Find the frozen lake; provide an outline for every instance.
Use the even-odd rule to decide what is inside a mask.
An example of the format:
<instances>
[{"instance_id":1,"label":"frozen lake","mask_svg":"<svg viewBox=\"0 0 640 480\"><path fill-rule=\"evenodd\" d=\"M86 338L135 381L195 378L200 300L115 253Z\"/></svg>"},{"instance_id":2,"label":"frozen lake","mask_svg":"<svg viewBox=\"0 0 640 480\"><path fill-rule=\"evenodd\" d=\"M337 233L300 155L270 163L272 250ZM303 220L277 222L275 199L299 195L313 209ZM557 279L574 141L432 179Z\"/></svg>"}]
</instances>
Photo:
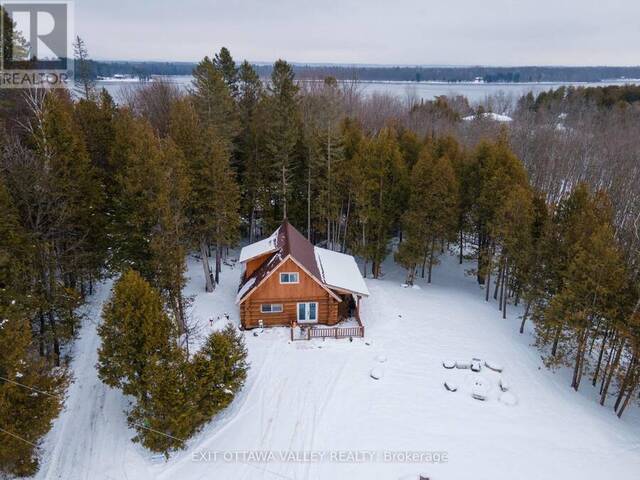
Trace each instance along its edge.
<instances>
[{"instance_id":1,"label":"frozen lake","mask_svg":"<svg viewBox=\"0 0 640 480\"><path fill-rule=\"evenodd\" d=\"M389 93L402 98L413 98L429 100L441 95L451 96L456 95L465 95L471 103L480 103L488 96L501 92L511 96L515 99L530 92L537 94L543 91L559 88L564 85L585 86L622 85L628 83L640 83L640 80L613 80L599 83L574 82L512 83L481 83L461 82L457 83L435 82L359 82L359 87L364 94L381 93ZM135 80L105 80L97 82L99 86L104 87L113 95L115 99L119 101L123 89L136 88L144 84ZM166 80L185 88L191 83L191 76L166 76Z\"/></svg>"}]
</instances>

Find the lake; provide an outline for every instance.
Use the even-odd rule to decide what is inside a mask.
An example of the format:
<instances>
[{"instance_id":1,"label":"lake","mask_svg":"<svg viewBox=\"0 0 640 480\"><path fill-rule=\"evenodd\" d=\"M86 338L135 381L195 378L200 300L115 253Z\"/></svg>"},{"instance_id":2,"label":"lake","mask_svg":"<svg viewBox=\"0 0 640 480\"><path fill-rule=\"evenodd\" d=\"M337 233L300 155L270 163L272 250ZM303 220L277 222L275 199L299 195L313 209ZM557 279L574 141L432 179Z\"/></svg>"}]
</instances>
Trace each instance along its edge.
<instances>
[{"instance_id":1,"label":"lake","mask_svg":"<svg viewBox=\"0 0 640 480\"><path fill-rule=\"evenodd\" d=\"M481 83L461 82L457 83L435 82L360 82L359 87L364 94L380 93L387 93L395 95L401 98L406 98L410 97L419 99L430 100L438 96L445 95L449 96L458 95L466 96L473 105L483 102L489 96L502 92L516 99L532 91L534 95L544 91L570 85L577 86L590 86L623 85L629 83L640 83L640 80L612 80L598 83L576 82L512 83ZM136 88L144 84L135 80L102 80L97 82L98 87L104 87L117 100L121 99L122 89ZM186 88L191 82L191 76L165 76L165 80L174 83L182 88Z\"/></svg>"}]
</instances>

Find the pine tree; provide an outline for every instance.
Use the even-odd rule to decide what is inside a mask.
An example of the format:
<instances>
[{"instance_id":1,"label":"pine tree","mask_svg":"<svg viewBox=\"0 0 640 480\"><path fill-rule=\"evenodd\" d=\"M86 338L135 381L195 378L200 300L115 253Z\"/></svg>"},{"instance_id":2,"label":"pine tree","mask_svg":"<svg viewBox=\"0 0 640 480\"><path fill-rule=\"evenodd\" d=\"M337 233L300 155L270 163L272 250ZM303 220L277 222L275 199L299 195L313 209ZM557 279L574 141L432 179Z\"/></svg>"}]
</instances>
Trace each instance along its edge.
<instances>
[{"instance_id":1,"label":"pine tree","mask_svg":"<svg viewBox=\"0 0 640 480\"><path fill-rule=\"evenodd\" d=\"M209 57L205 57L194 69L192 85L190 91L196 111L199 117L203 129L210 131L224 144L226 149L231 151L234 140L240 129L237 107L221 71Z\"/></svg>"},{"instance_id":2,"label":"pine tree","mask_svg":"<svg viewBox=\"0 0 640 480\"><path fill-rule=\"evenodd\" d=\"M242 206L242 211L245 218L249 218L249 241L253 242L259 234L258 227L258 217L263 210L267 208L270 193L269 188L271 166L264 153L264 133L266 124L263 104L264 91L262 83L257 73L249 63L246 61L241 64L239 75L239 97L238 102L242 129L238 138L237 156L238 160L236 167L241 180Z\"/></svg>"},{"instance_id":3,"label":"pine tree","mask_svg":"<svg viewBox=\"0 0 640 480\"><path fill-rule=\"evenodd\" d=\"M90 163L82 137L74 121L72 101L65 92L33 93L30 99L31 117L26 138L30 151L18 143L13 144L9 157L8 175L11 179L11 188L20 200L18 204L23 224L30 230L37 245L36 262L37 275L34 280L37 284L35 293L40 301L38 311L41 354L51 356L56 364L60 363L61 345L73 337L78 320L74 312L79 303L84 279L96 273L100 267L100 245L93 245L91 241L96 233L93 228L101 229L99 215L103 199L99 179Z\"/></svg>"},{"instance_id":4,"label":"pine tree","mask_svg":"<svg viewBox=\"0 0 640 480\"><path fill-rule=\"evenodd\" d=\"M354 178L360 241L355 251L372 263L372 273L376 279L381 273L381 264L389 252L389 244L393 231L406 207L408 177L402 156L398 146L395 131L385 128L377 136L362 143L356 156L357 174Z\"/></svg>"},{"instance_id":5,"label":"pine tree","mask_svg":"<svg viewBox=\"0 0 640 480\"><path fill-rule=\"evenodd\" d=\"M408 283L412 283L415 276L416 266L420 263L428 265L428 282L431 282L433 266L438 262L435 253L437 245L450 239L455 235L458 203L458 185L454 170L448 158L444 156L435 158L426 149L414 166L411 177L411 192L407 211L403 219L403 227L408 239L399 246L399 258L405 258L404 264L408 269Z\"/></svg>"},{"instance_id":6,"label":"pine tree","mask_svg":"<svg viewBox=\"0 0 640 480\"><path fill-rule=\"evenodd\" d=\"M64 392L68 383L68 378L64 369L54 369L43 359L38 356L36 345L32 342L30 319L33 315L35 306L29 291L32 251L28 236L19 222L18 214L3 183L0 179L0 353L0 439L0 471L17 476L27 476L35 473L38 467L37 446L40 440L51 428L53 420L62 409Z\"/></svg>"},{"instance_id":7,"label":"pine tree","mask_svg":"<svg viewBox=\"0 0 640 480\"><path fill-rule=\"evenodd\" d=\"M103 323L97 328L102 341L98 353L98 374L101 380L109 386L121 388L125 394L139 397L143 396L149 387L146 381L146 369L155 357L174 348L176 336L176 328L164 311L162 296L135 270L126 270L114 286L112 296L103 309Z\"/></svg>"},{"instance_id":8,"label":"pine tree","mask_svg":"<svg viewBox=\"0 0 640 480\"><path fill-rule=\"evenodd\" d=\"M556 356L547 360L556 365L570 361L569 354L573 359L573 371L572 388L578 390L583 374L589 367L590 359L586 352L590 336L598 333L597 325L602 322L611 323L627 313L626 308L629 304L627 293L628 277L622 256L616 244L611 226L607 223L596 226L593 232L577 249L568 266L565 276L566 280L558 294L554 296L545 312L545 321L566 326L570 333L567 337L569 344L563 345Z\"/></svg>"},{"instance_id":9,"label":"pine tree","mask_svg":"<svg viewBox=\"0 0 640 480\"><path fill-rule=\"evenodd\" d=\"M222 47L219 53L216 53L213 60L213 64L221 74L227 86L232 97L235 98L239 95L239 88L238 84L239 80L239 70L236 66L235 62L232 57L230 52L226 47Z\"/></svg>"},{"instance_id":10,"label":"pine tree","mask_svg":"<svg viewBox=\"0 0 640 480\"><path fill-rule=\"evenodd\" d=\"M230 155L223 140L216 136L215 131L209 130L207 134L202 134L201 125L195 110L188 101L177 102L171 118L170 136L183 153L190 187L190 192L185 210L187 219L187 234L192 244L200 249L204 271L206 292L212 292L219 279L222 248L233 244L237 241L240 218L239 214L240 202L240 193L236 178L230 164ZM216 245L216 259L215 272L209 267L209 245L212 243Z\"/></svg>"},{"instance_id":11,"label":"pine tree","mask_svg":"<svg viewBox=\"0 0 640 480\"><path fill-rule=\"evenodd\" d=\"M234 326L228 325L224 330L211 334L199 352L194 355L192 362L193 392L190 397L197 399L195 410L202 417L201 422L207 420L229 405L235 395L244 385L248 365L246 361L247 353L243 338Z\"/></svg>"},{"instance_id":12,"label":"pine tree","mask_svg":"<svg viewBox=\"0 0 640 480\"><path fill-rule=\"evenodd\" d=\"M293 164L295 147L299 137L298 87L295 83L293 69L288 63L282 60L277 60L274 65L265 106L269 120L266 136L266 152L272 161L276 174L274 180L278 194L274 200L279 207L283 218L287 218L288 212L288 203L290 199L292 189L290 181L292 171L295 167ZM280 220L273 218L273 222Z\"/></svg>"},{"instance_id":13,"label":"pine tree","mask_svg":"<svg viewBox=\"0 0 640 480\"><path fill-rule=\"evenodd\" d=\"M489 297L491 275L495 267L495 257L496 245L492 229L496 224L495 219L500 206L504 203L510 191L517 185L526 187L528 183L526 173L521 162L509 149L505 139L500 139L495 143L482 142L476 149L474 157L474 171L471 175L473 179L473 191L472 195L474 199L472 214L473 221L476 226L476 233L478 240L478 264L477 271L479 283L485 285L487 301Z\"/></svg>"},{"instance_id":14,"label":"pine tree","mask_svg":"<svg viewBox=\"0 0 640 480\"><path fill-rule=\"evenodd\" d=\"M95 94L95 82L93 76L92 67L88 52L88 50L84 41L80 36L77 36L73 45L74 51L74 60L75 90L78 95L83 96L86 100L93 98Z\"/></svg>"},{"instance_id":15,"label":"pine tree","mask_svg":"<svg viewBox=\"0 0 640 480\"><path fill-rule=\"evenodd\" d=\"M137 431L132 441L138 442L151 451L162 453L168 458L170 452L184 447L186 439L193 435L195 427L194 411L191 406L193 401L188 397L189 383L194 380L188 377L188 366L184 352L172 342L160 349L150 354L141 378L141 382L145 387L145 391L139 395L135 404L127 416L129 426Z\"/></svg>"}]
</instances>

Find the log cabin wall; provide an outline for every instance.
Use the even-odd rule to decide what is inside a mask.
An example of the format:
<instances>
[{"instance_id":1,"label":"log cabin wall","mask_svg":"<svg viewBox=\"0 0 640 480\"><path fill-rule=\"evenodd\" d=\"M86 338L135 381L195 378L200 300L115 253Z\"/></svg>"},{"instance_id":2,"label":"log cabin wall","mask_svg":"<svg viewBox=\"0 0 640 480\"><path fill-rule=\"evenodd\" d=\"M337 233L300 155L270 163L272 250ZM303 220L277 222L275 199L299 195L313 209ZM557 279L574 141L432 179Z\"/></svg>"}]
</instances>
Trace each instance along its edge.
<instances>
[{"instance_id":1,"label":"log cabin wall","mask_svg":"<svg viewBox=\"0 0 640 480\"><path fill-rule=\"evenodd\" d=\"M259 326L259 321L262 320L264 326L275 326L282 325L287 326L297 318L297 302L318 302L318 323L332 325L338 322L339 302L334 298L311 277L295 263L291 259L287 259L260 285L250 295L240 306L241 320L244 328L254 328ZM280 276L284 272L298 272L299 282L295 284L280 284ZM261 304L283 304L283 311L276 313L262 313Z\"/></svg>"}]
</instances>

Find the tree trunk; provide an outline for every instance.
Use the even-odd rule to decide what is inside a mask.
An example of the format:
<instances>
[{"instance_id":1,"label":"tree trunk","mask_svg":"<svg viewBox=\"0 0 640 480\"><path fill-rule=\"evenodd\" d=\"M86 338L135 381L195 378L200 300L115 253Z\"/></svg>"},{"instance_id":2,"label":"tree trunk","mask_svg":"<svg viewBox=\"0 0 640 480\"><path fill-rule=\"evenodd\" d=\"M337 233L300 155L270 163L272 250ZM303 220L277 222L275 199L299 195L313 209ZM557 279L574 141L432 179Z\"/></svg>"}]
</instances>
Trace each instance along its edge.
<instances>
[{"instance_id":1,"label":"tree trunk","mask_svg":"<svg viewBox=\"0 0 640 480\"><path fill-rule=\"evenodd\" d=\"M485 285L486 290L485 301L489 302L489 294L491 286L491 273L492 255L490 251L489 253L489 257L486 262L486 270L487 268L486 278L485 282L483 282Z\"/></svg>"},{"instance_id":2,"label":"tree trunk","mask_svg":"<svg viewBox=\"0 0 640 480\"><path fill-rule=\"evenodd\" d=\"M254 243L255 239L256 219L256 212L255 203L254 203L251 210L250 224L249 239L249 244Z\"/></svg>"},{"instance_id":3,"label":"tree trunk","mask_svg":"<svg viewBox=\"0 0 640 480\"><path fill-rule=\"evenodd\" d=\"M520 327L520 331L519 329L520 334L523 334L524 330L525 323L527 319L529 312L531 304L531 303L532 302L528 301L525 307L525 311L523 315L522 320Z\"/></svg>"},{"instance_id":4,"label":"tree trunk","mask_svg":"<svg viewBox=\"0 0 640 480\"><path fill-rule=\"evenodd\" d=\"M507 318L508 289L509 269L509 264L508 257L505 261L505 263L501 291L501 298L503 302L502 307L502 318L505 319ZM506 287L506 292L505 290Z\"/></svg>"},{"instance_id":5,"label":"tree trunk","mask_svg":"<svg viewBox=\"0 0 640 480\"><path fill-rule=\"evenodd\" d=\"M597 364L593 376L592 380L592 384L594 387L596 386L598 377L600 372L602 360L604 355L604 352L608 337L610 331L606 330L603 337L601 346L600 351L598 357Z\"/></svg>"},{"instance_id":6,"label":"tree trunk","mask_svg":"<svg viewBox=\"0 0 640 480\"><path fill-rule=\"evenodd\" d=\"M343 240L341 248L341 252L344 253L346 252L347 235L350 217L351 197L351 192L349 192L348 196L346 213L344 230L343 235Z\"/></svg>"},{"instance_id":7,"label":"tree trunk","mask_svg":"<svg viewBox=\"0 0 640 480\"><path fill-rule=\"evenodd\" d=\"M221 249L219 244L217 242L215 252L216 250L215 275L215 285L219 284L219 277L221 269Z\"/></svg>"},{"instance_id":8,"label":"tree trunk","mask_svg":"<svg viewBox=\"0 0 640 480\"><path fill-rule=\"evenodd\" d=\"M625 339L623 339L617 351L613 361L606 376L606 380L604 384L604 388L602 389L600 401L600 405L604 405L610 384L619 364L622 352L624 349Z\"/></svg>"},{"instance_id":9,"label":"tree trunk","mask_svg":"<svg viewBox=\"0 0 640 480\"><path fill-rule=\"evenodd\" d=\"M460 233L459 253L459 264L462 265L463 263L463 232L461 228Z\"/></svg>"},{"instance_id":10,"label":"tree trunk","mask_svg":"<svg viewBox=\"0 0 640 480\"><path fill-rule=\"evenodd\" d=\"M498 296L498 292L500 288L503 275L504 258L502 255L499 261L498 274L498 276L495 285L493 296L493 300L497 300ZM500 307L502 302L500 298Z\"/></svg>"},{"instance_id":11,"label":"tree trunk","mask_svg":"<svg viewBox=\"0 0 640 480\"><path fill-rule=\"evenodd\" d=\"M617 412L620 406L620 404L623 399L624 395L632 382L631 382L636 362L636 358L635 353L630 362L622 384L620 388L619 394L614 406L614 410Z\"/></svg>"},{"instance_id":12,"label":"tree trunk","mask_svg":"<svg viewBox=\"0 0 640 480\"><path fill-rule=\"evenodd\" d=\"M556 331L553 344L551 353L554 358L556 356L560 338L562 331L562 327L558 326L556 330Z\"/></svg>"},{"instance_id":13,"label":"tree trunk","mask_svg":"<svg viewBox=\"0 0 640 480\"><path fill-rule=\"evenodd\" d=\"M636 386L634 381L628 389L628 392L624 401L621 407L618 411L617 414L618 418L621 418L622 415L627 406Z\"/></svg>"},{"instance_id":14,"label":"tree trunk","mask_svg":"<svg viewBox=\"0 0 640 480\"><path fill-rule=\"evenodd\" d=\"M435 240L436 239L432 238L429 256L428 277L428 283L430 284L432 280L432 273L434 256Z\"/></svg>"},{"instance_id":15,"label":"tree trunk","mask_svg":"<svg viewBox=\"0 0 640 480\"><path fill-rule=\"evenodd\" d=\"M214 284L211 270L209 264L208 245L204 238L200 241L200 247L205 280L205 288L206 292L214 292Z\"/></svg>"},{"instance_id":16,"label":"tree trunk","mask_svg":"<svg viewBox=\"0 0 640 480\"><path fill-rule=\"evenodd\" d=\"M578 346L574 368L572 383L571 387L573 387L575 391L578 391L582 375L583 370L584 358L586 347L586 343L588 335L587 329L584 329L584 331L580 333Z\"/></svg>"},{"instance_id":17,"label":"tree trunk","mask_svg":"<svg viewBox=\"0 0 640 480\"><path fill-rule=\"evenodd\" d=\"M283 162L281 170L282 191L283 209L283 219L287 219L287 193L286 170L286 166L284 162Z\"/></svg>"}]
</instances>

